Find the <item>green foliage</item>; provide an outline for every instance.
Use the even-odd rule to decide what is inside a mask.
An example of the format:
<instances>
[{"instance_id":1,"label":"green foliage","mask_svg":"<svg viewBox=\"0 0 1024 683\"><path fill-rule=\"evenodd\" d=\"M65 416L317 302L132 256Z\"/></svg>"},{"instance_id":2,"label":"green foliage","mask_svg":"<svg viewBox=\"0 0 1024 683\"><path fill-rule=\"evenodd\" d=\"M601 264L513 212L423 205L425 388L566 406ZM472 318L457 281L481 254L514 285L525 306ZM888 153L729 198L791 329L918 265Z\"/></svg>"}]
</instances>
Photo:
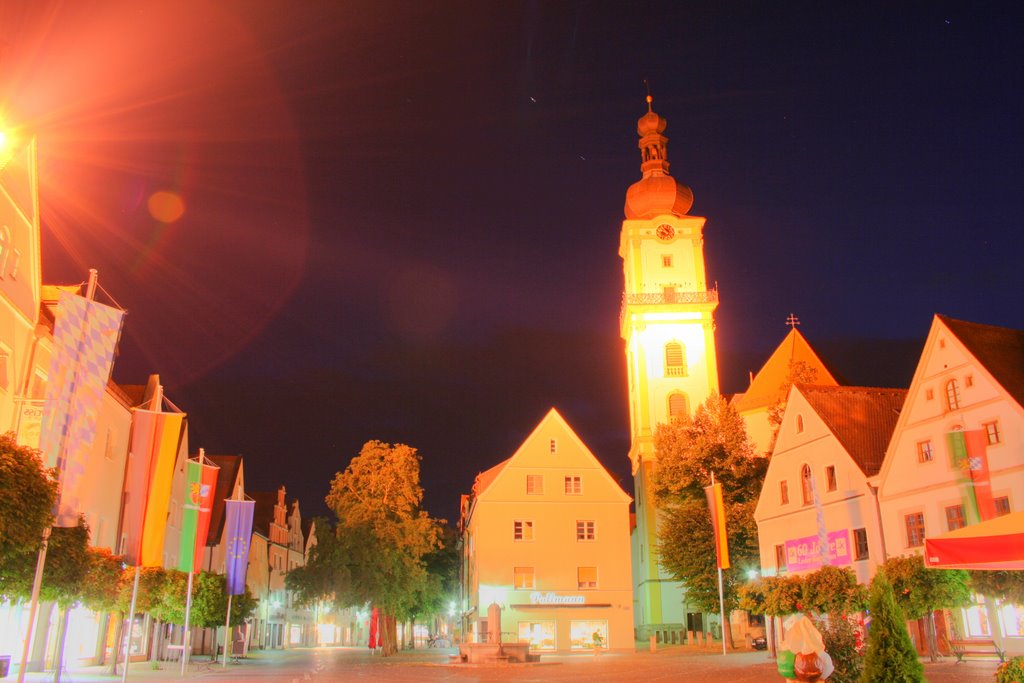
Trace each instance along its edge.
<instances>
[{"instance_id":1,"label":"green foliage","mask_svg":"<svg viewBox=\"0 0 1024 683\"><path fill-rule=\"evenodd\" d=\"M961 570L937 569L926 567L922 556L917 555L889 558L882 567L891 582L897 603L909 619L918 619L935 610L955 608L971 604L971 596L968 572Z\"/></svg>"},{"instance_id":2,"label":"green foliage","mask_svg":"<svg viewBox=\"0 0 1024 683\"><path fill-rule=\"evenodd\" d=\"M317 531L317 543L310 549L309 556L305 564L289 571L285 576L285 583L288 590L292 592L299 605L309 606L319 601L334 599L335 595L344 595L351 582L351 571L347 563L344 544L340 543L336 532L328 523L326 519L316 518L314 522Z\"/></svg>"},{"instance_id":3,"label":"green foliage","mask_svg":"<svg viewBox=\"0 0 1024 683\"><path fill-rule=\"evenodd\" d=\"M55 601L62 607L67 607L79 599L89 565L88 543L90 530L81 518L77 526L64 528L56 527L51 530L48 542L40 595L42 599ZM9 600L26 600L30 598L38 559L38 547L32 550L14 551L0 559L0 595Z\"/></svg>"},{"instance_id":4,"label":"green foliage","mask_svg":"<svg viewBox=\"0 0 1024 683\"><path fill-rule=\"evenodd\" d=\"M192 610L190 614L190 623L201 627L212 628L225 625L228 599L226 592L226 577L222 574L199 572L194 577ZM236 595L232 597L231 625L238 625L254 613L257 603L248 590L242 595ZM180 620L171 623L183 623L184 611L182 607ZM177 579L173 585L178 585L181 579Z\"/></svg>"},{"instance_id":5,"label":"green foliage","mask_svg":"<svg viewBox=\"0 0 1024 683\"><path fill-rule=\"evenodd\" d=\"M419 483L420 457L415 449L402 444L390 445L375 440L366 443L344 472L336 474L326 501L337 517L336 539L339 546L331 551L335 571L309 578L313 593L320 592L327 584L334 587L336 601L342 606L370 604L380 608L389 616L409 617L416 613L423 596L434 587L424 558L441 547L441 520L435 520L420 508L423 493ZM394 646L389 639L386 651Z\"/></svg>"},{"instance_id":6,"label":"green foliage","mask_svg":"<svg viewBox=\"0 0 1024 683\"><path fill-rule=\"evenodd\" d=\"M723 488L723 496L726 502L752 502L756 503L768 464L767 458L757 457L752 443L748 438L743 420L737 411L721 396L714 394L698 407L693 416L683 416L667 424L658 424L654 438L658 461L653 490L660 502L678 499L704 499L704 487L710 484L712 472Z\"/></svg>"},{"instance_id":7,"label":"green foliage","mask_svg":"<svg viewBox=\"0 0 1024 683\"><path fill-rule=\"evenodd\" d=\"M796 576L772 576L759 579L745 584L738 589L739 596L738 607L744 609L753 614L762 614L770 616L785 616L800 611L800 602L802 598L803 585L801 579Z\"/></svg>"},{"instance_id":8,"label":"green foliage","mask_svg":"<svg viewBox=\"0 0 1024 683\"><path fill-rule=\"evenodd\" d=\"M879 571L871 582L870 597L870 609L872 620L868 633L868 646L860 681L864 683L924 683L923 668L918 658L906 627L904 614L896 603L892 587L884 571Z\"/></svg>"},{"instance_id":9,"label":"green foliage","mask_svg":"<svg viewBox=\"0 0 1024 683\"><path fill-rule=\"evenodd\" d=\"M856 575L851 569L831 566L824 566L816 571L802 577L802 594L801 605L804 610L812 610L820 614L829 614L834 613L847 614L863 610L867 605L867 589L857 582Z\"/></svg>"},{"instance_id":10,"label":"green foliage","mask_svg":"<svg viewBox=\"0 0 1024 683\"><path fill-rule=\"evenodd\" d=\"M0 436L0 491L4 491L0 498L0 572L4 571L6 559L25 553L34 554L38 552L44 530L50 526L53 520L52 511L57 498L58 487L54 471L44 467L39 451L18 445L12 432Z\"/></svg>"},{"instance_id":11,"label":"green foliage","mask_svg":"<svg viewBox=\"0 0 1024 683\"><path fill-rule=\"evenodd\" d=\"M983 595L1020 605L1024 603L1024 571L1001 570L997 571L983 570L968 571L972 590Z\"/></svg>"},{"instance_id":12,"label":"green foliage","mask_svg":"<svg viewBox=\"0 0 1024 683\"><path fill-rule=\"evenodd\" d=\"M816 626L822 636L826 652L830 655L835 670L828 680L832 683L857 683L863 669L864 657L857 647L857 628L853 621L843 613L830 613L827 618L816 619Z\"/></svg>"},{"instance_id":13,"label":"green foliage","mask_svg":"<svg viewBox=\"0 0 1024 683\"><path fill-rule=\"evenodd\" d=\"M80 597L83 604L89 609L96 612L109 612L121 610L120 599L124 577L124 557L113 555L109 549L90 547L88 551L89 559L88 567L82 583Z\"/></svg>"},{"instance_id":14,"label":"green foliage","mask_svg":"<svg viewBox=\"0 0 1024 683\"><path fill-rule=\"evenodd\" d=\"M1024 679L1024 656L1016 656L1000 664L996 671L996 683L1021 683Z\"/></svg>"},{"instance_id":15,"label":"green foliage","mask_svg":"<svg viewBox=\"0 0 1024 683\"><path fill-rule=\"evenodd\" d=\"M738 588L746 582L745 568L760 566L754 510L767 467L767 459L756 456L741 417L721 396L712 395L693 414L658 426L655 436L658 464L654 480L654 493L662 509L658 533L660 565L672 576L686 585L688 599L701 608L710 611L718 611L717 562L704 488L711 483L711 473L722 484L731 569L723 570L723 585L726 609L732 609L738 602Z\"/></svg>"}]
</instances>

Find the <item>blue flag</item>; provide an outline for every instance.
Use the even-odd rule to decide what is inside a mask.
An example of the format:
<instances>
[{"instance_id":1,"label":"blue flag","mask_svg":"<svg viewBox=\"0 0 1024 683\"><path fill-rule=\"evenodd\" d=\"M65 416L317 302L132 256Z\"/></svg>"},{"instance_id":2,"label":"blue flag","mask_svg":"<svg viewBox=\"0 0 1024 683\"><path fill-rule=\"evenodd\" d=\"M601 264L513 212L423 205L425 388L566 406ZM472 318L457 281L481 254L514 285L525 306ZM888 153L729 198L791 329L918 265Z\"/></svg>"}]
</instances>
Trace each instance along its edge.
<instances>
[{"instance_id":1,"label":"blue flag","mask_svg":"<svg viewBox=\"0 0 1024 683\"><path fill-rule=\"evenodd\" d=\"M237 595L245 593L245 583L253 521L255 501L225 500L226 508L226 573L227 595Z\"/></svg>"}]
</instances>

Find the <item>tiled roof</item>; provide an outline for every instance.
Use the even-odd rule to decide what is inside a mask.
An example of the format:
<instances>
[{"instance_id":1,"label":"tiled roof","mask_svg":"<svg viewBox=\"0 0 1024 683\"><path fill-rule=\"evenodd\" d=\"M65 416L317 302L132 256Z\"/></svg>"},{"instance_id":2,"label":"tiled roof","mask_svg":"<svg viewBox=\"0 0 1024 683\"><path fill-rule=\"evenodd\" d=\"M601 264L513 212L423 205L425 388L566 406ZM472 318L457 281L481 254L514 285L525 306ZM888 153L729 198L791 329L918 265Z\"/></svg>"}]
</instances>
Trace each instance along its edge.
<instances>
[{"instance_id":1,"label":"tiled roof","mask_svg":"<svg viewBox=\"0 0 1024 683\"><path fill-rule=\"evenodd\" d=\"M840 387L797 384L796 387L837 438L840 443L867 476L873 476L880 471L884 457L908 390L865 387Z\"/></svg>"},{"instance_id":2,"label":"tiled roof","mask_svg":"<svg viewBox=\"0 0 1024 683\"><path fill-rule=\"evenodd\" d=\"M766 408L777 402L785 399L791 361L804 362L818 373L813 383L825 385L838 385L835 376L815 352L806 339L797 329L793 328L754 377L747 391L734 397L731 402L740 412L761 408Z\"/></svg>"},{"instance_id":3,"label":"tiled roof","mask_svg":"<svg viewBox=\"0 0 1024 683\"><path fill-rule=\"evenodd\" d=\"M964 345L973 356L983 365L1018 404L1024 407L1024 330L1018 330L957 320L938 314L939 319Z\"/></svg>"},{"instance_id":4,"label":"tiled roof","mask_svg":"<svg viewBox=\"0 0 1024 683\"><path fill-rule=\"evenodd\" d=\"M216 489L211 512L211 521L207 538L207 545L217 545L222 535L225 519L225 506L224 502L231 494L241 467L242 457L229 455L207 455L206 457L219 467Z\"/></svg>"},{"instance_id":5,"label":"tiled roof","mask_svg":"<svg viewBox=\"0 0 1024 683\"><path fill-rule=\"evenodd\" d=\"M479 497L487 488L490 484L511 460L510 457L491 468L477 475L472 489L474 496Z\"/></svg>"}]
</instances>

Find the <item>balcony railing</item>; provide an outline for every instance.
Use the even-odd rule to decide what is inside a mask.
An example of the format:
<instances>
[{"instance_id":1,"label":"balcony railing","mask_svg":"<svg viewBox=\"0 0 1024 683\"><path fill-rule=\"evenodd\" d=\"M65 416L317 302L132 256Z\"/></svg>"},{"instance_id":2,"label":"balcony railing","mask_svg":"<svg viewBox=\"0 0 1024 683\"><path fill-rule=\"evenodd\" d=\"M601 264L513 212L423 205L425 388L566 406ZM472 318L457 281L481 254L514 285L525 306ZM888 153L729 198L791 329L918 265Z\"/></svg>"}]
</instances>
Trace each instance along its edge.
<instances>
[{"instance_id":1,"label":"balcony railing","mask_svg":"<svg viewBox=\"0 0 1024 683\"><path fill-rule=\"evenodd\" d=\"M655 293L623 293L620 311L620 328L623 323L627 305L661 305L684 304L717 304L719 300L719 294L717 288L704 291L670 291Z\"/></svg>"}]
</instances>

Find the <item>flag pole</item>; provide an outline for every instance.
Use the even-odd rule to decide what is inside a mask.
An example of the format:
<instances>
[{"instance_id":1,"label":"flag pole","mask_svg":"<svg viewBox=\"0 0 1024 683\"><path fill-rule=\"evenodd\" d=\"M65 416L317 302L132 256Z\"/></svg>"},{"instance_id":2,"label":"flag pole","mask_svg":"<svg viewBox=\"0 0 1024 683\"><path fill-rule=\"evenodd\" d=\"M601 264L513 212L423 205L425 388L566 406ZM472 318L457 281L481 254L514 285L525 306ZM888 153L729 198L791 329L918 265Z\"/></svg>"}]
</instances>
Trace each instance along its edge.
<instances>
[{"instance_id":1,"label":"flag pole","mask_svg":"<svg viewBox=\"0 0 1024 683\"><path fill-rule=\"evenodd\" d=\"M133 586L129 612L127 616L127 627L123 636L124 662L122 673L122 683L126 682L130 661L130 644L133 628L140 577L140 567L136 563L134 574Z\"/></svg>"},{"instance_id":2,"label":"flag pole","mask_svg":"<svg viewBox=\"0 0 1024 683\"><path fill-rule=\"evenodd\" d=\"M48 542L51 531L49 525L43 532L41 544L37 557L37 563L31 592L29 617L18 678L18 683L23 683L25 676L29 651L34 634L35 621L38 610L38 605L43 573L45 565ZM86 293L86 298L90 301L94 299L98 275L97 269L93 268L89 270ZM55 522L59 510L60 498L58 493L58 500L54 510ZM63 451L63 439L59 448ZM57 462L60 463L60 453L58 453Z\"/></svg>"},{"instance_id":3,"label":"flag pole","mask_svg":"<svg viewBox=\"0 0 1024 683\"><path fill-rule=\"evenodd\" d=\"M193 578L194 572L190 571L188 575L187 593L185 615L181 661L180 670L180 675L184 677L186 667L190 653L190 612L192 604L192 600Z\"/></svg>"},{"instance_id":4,"label":"flag pole","mask_svg":"<svg viewBox=\"0 0 1024 683\"><path fill-rule=\"evenodd\" d=\"M229 593L227 610L226 623L225 639L223 659L222 667L226 668L227 664L228 649L231 644L230 621L232 602L233 595Z\"/></svg>"},{"instance_id":5,"label":"flag pole","mask_svg":"<svg viewBox=\"0 0 1024 683\"><path fill-rule=\"evenodd\" d=\"M717 570L718 578L718 588L720 603L720 611L722 630L722 651L723 655L727 655L725 629L731 627L726 621L724 606L723 574L720 560L715 562L718 566ZM711 474L711 483L713 487L716 483L713 471ZM718 557L718 539L716 535L715 541L716 547L716 560Z\"/></svg>"}]
</instances>

